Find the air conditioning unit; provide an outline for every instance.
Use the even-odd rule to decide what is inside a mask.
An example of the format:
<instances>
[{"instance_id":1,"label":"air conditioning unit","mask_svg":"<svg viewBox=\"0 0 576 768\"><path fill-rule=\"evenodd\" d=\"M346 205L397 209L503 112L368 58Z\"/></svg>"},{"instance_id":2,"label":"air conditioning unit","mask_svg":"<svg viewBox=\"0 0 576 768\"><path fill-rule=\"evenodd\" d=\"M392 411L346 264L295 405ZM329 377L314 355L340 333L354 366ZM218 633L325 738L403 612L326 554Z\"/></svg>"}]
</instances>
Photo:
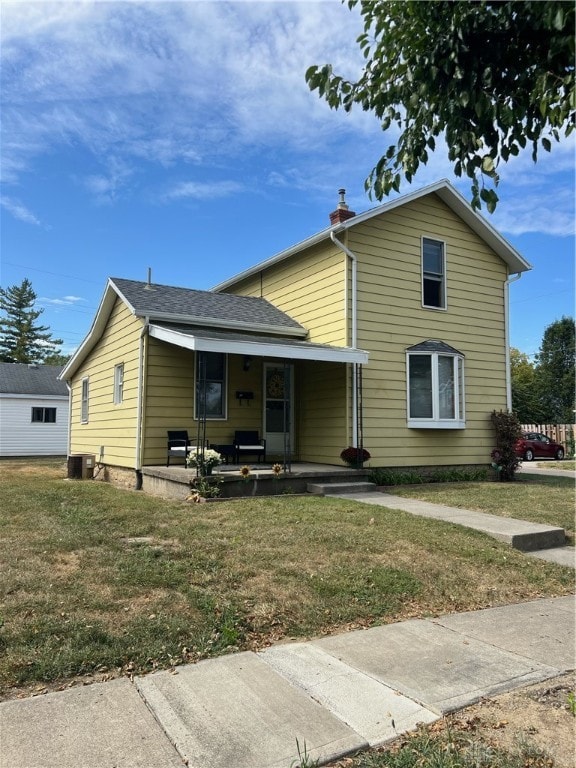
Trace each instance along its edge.
<instances>
[{"instance_id":1,"label":"air conditioning unit","mask_svg":"<svg viewBox=\"0 0 576 768\"><path fill-rule=\"evenodd\" d=\"M76 454L68 456L67 470L68 468L68 479L92 479L94 474L95 462L95 455L91 454Z\"/></svg>"}]
</instances>

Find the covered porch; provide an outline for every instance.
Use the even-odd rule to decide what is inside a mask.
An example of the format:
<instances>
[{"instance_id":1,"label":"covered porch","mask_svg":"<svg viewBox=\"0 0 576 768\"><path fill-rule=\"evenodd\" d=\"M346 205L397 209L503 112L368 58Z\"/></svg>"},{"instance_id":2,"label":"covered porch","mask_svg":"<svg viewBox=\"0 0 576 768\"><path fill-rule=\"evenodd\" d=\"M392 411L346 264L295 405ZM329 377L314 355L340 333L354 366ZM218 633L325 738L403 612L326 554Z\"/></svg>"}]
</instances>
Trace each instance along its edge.
<instances>
[{"instance_id":1,"label":"covered porch","mask_svg":"<svg viewBox=\"0 0 576 768\"><path fill-rule=\"evenodd\" d=\"M264 477L272 463L281 462L283 471L291 471L293 463L338 465L340 452L349 445L362 445L361 401L362 365L369 357L363 350L314 343L291 338L155 323L149 326L150 347L143 421L142 468L166 463L166 436L168 430L187 430L191 446L214 447L228 463L220 467L226 475L255 460L254 454L240 457L233 449L236 432L250 430L265 443L265 461L257 469ZM175 372L169 381L164 373L171 369ZM163 375L161 381L157 373L161 368Z\"/></svg>"}]
</instances>

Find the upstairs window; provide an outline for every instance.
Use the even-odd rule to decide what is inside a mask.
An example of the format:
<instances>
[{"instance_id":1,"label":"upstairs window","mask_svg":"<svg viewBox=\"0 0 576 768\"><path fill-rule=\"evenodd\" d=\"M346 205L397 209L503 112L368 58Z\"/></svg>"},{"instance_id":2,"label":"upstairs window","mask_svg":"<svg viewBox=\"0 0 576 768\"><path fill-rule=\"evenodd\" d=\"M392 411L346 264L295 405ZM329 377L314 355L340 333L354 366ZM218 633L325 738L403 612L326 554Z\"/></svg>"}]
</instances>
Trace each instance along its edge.
<instances>
[{"instance_id":1,"label":"upstairs window","mask_svg":"<svg viewBox=\"0 0 576 768\"><path fill-rule=\"evenodd\" d=\"M407 350L408 412L408 427L415 428L460 429L465 428L464 385L464 356L456 350L442 342L428 341Z\"/></svg>"},{"instance_id":2,"label":"upstairs window","mask_svg":"<svg viewBox=\"0 0 576 768\"><path fill-rule=\"evenodd\" d=\"M226 355L222 353L210 352L199 352L196 359L196 400L195 404L196 418L200 418L205 413L207 419L226 419Z\"/></svg>"},{"instance_id":3,"label":"upstairs window","mask_svg":"<svg viewBox=\"0 0 576 768\"><path fill-rule=\"evenodd\" d=\"M445 251L443 242L423 237L422 242L422 302L425 307L444 309L446 308L446 286L445 263Z\"/></svg>"},{"instance_id":4,"label":"upstairs window","mask_svg":"<svg viewBox=\"0 0 576 768\"><path fill-rule=\"evenodd\" d=\"M31 415L31 423L56 423L56 407L33 407Z\"/></svg>"},{"instance_id":5,"label":"upstairs window","mask_svg":"<svg viewBox=\"0 0 576 768\"><path fill-rule=\"evenodd\" d=\"M81 423L88 423L89 403L89 378L84 378L81 383L82 387L81 392Z\"/></svg>"},{"instance_id":6,"label":"upstairs window","mask_svg":"<svg viewBox=\"0 0 576 768\"><path fill-rule=\"evenodd\" d=\"M123 400L124 372L124 364L122 363L115 366L114 371L114 398L113 400L114 404L121 404Z\"/></svg>"}]
</instances>

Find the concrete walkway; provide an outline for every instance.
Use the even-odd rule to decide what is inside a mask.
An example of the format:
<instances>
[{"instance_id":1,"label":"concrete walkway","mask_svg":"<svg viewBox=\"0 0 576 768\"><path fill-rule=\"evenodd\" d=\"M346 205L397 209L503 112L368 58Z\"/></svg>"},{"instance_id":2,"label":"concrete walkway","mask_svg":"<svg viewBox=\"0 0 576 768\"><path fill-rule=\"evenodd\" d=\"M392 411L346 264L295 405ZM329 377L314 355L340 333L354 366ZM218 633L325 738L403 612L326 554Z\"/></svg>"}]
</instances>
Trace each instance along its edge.
<instances>
[{"instance_id":1,"label":"concrete walkway","mask_svg":"<svg viewBox=\"0 0 576 768\"><path fill-rule=\"evenodd\" d=\"M425 502L421 500L398 496L384 492L373 491L357 493L346 492L345 497L352 500L377 506L404 511L414 515L432 518L460 525L483 532L502 542L533 556L573 568L576 567L574 547L565 546L565 532L562 528L458 508Z\"/></svg>"},{"instance_id":2,"label":"concrete walkway","mask_svg":"<svg viewBox=\"0 0 576 768\"><path fill-rule=\"evenodd\" d=\"M424 620L413 620L304 642L275 645L259 653L243 652L136 678L132 683L127 678L0 704L0 768L181 768L185 763L191 768L288 768L297 757L296 738L312 758L326 762L371 745L380 745L421 723L431 723L443 714L497 694L562 674L575 668L575 603L573 595Z\"/></svg>"},{"instance_id":3,"label":"concrete walkway","mask_svg":"<svg viewBox=\"0 0 576 768\"><path fill-rule=\"evenodd\" d=\"M565 545L566 536L563 528L449 506L431 503L417 499L399 496L383 491L363 489L366 484L343 483L337 484L329 484L309 486L312 491L328 496L344 496L348 499L390 509L396 509L416 515L441 520L477 530L524 552L528 555L569 567L576 568L575 547ZM525 474L536 474L561 476L566 477L576 476L576 472L551 469L541 469L531 466L520 470Z\"/></svg>"}]
</instances>

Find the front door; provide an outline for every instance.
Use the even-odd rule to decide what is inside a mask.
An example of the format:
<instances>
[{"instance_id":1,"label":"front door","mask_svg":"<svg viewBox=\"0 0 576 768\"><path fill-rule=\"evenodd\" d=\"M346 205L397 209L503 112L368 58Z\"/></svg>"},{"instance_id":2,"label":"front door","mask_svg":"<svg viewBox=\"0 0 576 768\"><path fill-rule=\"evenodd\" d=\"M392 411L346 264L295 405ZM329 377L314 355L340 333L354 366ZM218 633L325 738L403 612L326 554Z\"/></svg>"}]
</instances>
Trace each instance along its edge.
<instances>
[{"instance_id":1,"label":"front door","mask_svg":"<svg viewBox=\"0 0 576 768\"><path fill-rule=\"evenodd\" d=\"M284 455L285 449L288 455L293 454L293 366L273 363L264 363L264 436L266 440L266 452L270 455Z\"/></svg>"}]
</instances>

